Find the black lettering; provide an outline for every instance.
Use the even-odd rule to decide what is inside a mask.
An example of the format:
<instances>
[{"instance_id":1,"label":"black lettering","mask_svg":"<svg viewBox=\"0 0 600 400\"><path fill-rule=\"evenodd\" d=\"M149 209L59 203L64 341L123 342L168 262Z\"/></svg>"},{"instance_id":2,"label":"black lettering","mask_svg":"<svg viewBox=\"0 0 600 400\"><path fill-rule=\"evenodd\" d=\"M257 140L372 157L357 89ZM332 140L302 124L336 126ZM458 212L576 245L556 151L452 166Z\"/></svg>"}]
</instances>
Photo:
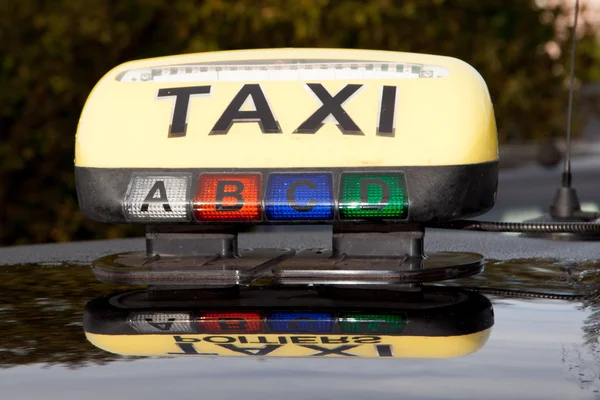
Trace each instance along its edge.
<instances>
[{"instance_id":1,"label":"black lettering","mask_svg":"<svg viewBox=\"0 0 600 400\"><path fill-rule=\"evenodd\" d=\"M362 86L358 84L349 84L344 87L333 97L321 84L315 83L310 83L306 85L317 97L322 104L311 116L298 127L294 133L301 134L315 134L324 124L327 120L331 118L335 121L338 128L345 135L365 135L342 107Z\"/></svg>"},{"instance_id":2,"label":"black lettering","mask_svg":"<svg viewBox=\"0 0 600 400\"><path fill-rule=\"evenodd\" d=\"M314 326L316 322L314 319L304 317L300 317L290 321L288 325L288 329L292 331L299 332L314 332L315 328Z\"/></svg>"},{"instance_id":3,"label":"black lettering","mask_svg":"<svg viewBox=\"0 0 600 400\"><path fill-rule=\"evenodd\" d=\"M175 321L175 318L170 318L165 322L161 323L155 322L150 318L146 318L145 321L151 326L159 330L166 331L170 330L172 326Z\"/></svg>"},{"instance_id":4,"label":"black lettering","mask_svg":"<svg viewBox=\"0 0 600 400\"><path fill-rule=\"evenodd\" d=\"M242 336L238 336L238 338L239 342L243 344L247 344L248 342L247 338Z\"/></svg>"},{"instance_id":5,"label":"black lettering","mask_svg":"<svg viewBox=\"0 0 600 400\"><path fill-rule=\"evenodd\" d=\"M287 200L290 207L296 211L301 212L307 212L313 209L317 203L317 200L312 199L305 205L297 205L295 198L296 189L300 186L305 186L311 189L316 189L317 185L313 181L307 180L297 180L290 185L287 191Z\"/></svg>"},{"instance_id":6,"label":"black lettering","mask_svg":"<svg viewBox=\"0 0 600 400\"><path fill-rule=\"evenodd\" d=\"M240 194L244 191L244 186L242 182L239 181L229 180L218 181L216 193L216 203L215 207L217 211L238 211L242 209L244 205L244 197ZM234 198L236 201L236 203L231 205L223 205L223 198ZM231 187L235 188L231 191Z\"/></svg>"},{"instance_id":7,"label":"black lettering","mask_svg":"<svg viewBox=\"0 0 600 400\"><path fill-rule=\"evenodd\" d=\"M347 353L345 351L358 347L358 345L347 345L339 346L335 348L326 348L321 346L313 345L302 345L302 347L308 348L319 352L309 355L311 356L320 357L330 355L336 355L348 357L355 357L355 354Z\"/></svg>"},{"instance_id":8,"label":"black lettering","mask_svg":"<svg viewBox=\"0 0 600 400\"><path fill-rule=\"evenodd\" d=\"M175 97L175 101L173 110L172 119L170 124L168 137L185 137L186 135L188 111L190 98L197 96L210 95L211 91L211 86L197 86L193 87L183 87L159 89L156 97Z\"/></svg>"},{"instance_id":9,"label":"black lettering","mask_svg":"<svg viewBox=\"0 0 600 400\"><path fill-rule=\"evenodd\" d=\"M265 337L263 336L257 336L258 342L249 342L252 344L279 344L279 341L273 342L267 341L269 340Z\"/></svg>"},{"instance_id":10,"label":"black lettering","mask_svg":"<svg viewBox=\"0 0 600 400\"><path fill-rule=\"evenodd\" d=\"M236 95L221 116L212 129L209 135L223 135L228 133L233 123L239 123L257 122L263 134L264 133L282 133L281 129L275 117L259 84L245 84ZM249 97L254 105L254 111L241 111L241 108Z\"/></svg>"},{"instance_id":11,"label":"black lettering","mask_svg":"<svg viewBox=\"0 0 600 400\"><path fill-rule=\"evenodd\" d=\"M377 136L394 137L395 135L395 125L396 103L397 98L396 94L397 88L394 86L383 86L382 89L379 113L379 120L376 133Z\"/></svg>"},{"instance_id":12,"label":"black lettering","mask_svg":"<svg viewBox=\"0 0 600 400\"><path fill-rule=\"evenodd\" d=\"M163 181L156 181L152 187L150 191L146 197L140 209L141 212L147 212L149 207L149 203L162 203L163 207L166 212L171 212L172 210L168 202L168 199L166 193L166 189ZM159 197L155 197L155 195L158 191Z\"/></svg>"},{"instance_id":13,"label":"black lettering","mask_svg":"<svg viewBox=\"0 0 600 400\"><path fill-rule=\"evenodd\" d=\"M166 354L173 355L205 355L214 356L219 354L217 353L202 353L198 352L193 343L176 343L176 345L180 348L181 352L169 352Z\"/></svg>"},{"instance_id":14,"label":"black lettering","mask_svg":"<svg viewBox=\"0 0 600 400\"><path fill-rule=\"evenodd\" d=\"M387 206L389 202L390 194L390 190L386 182L382 180L378 179L365 179L360 181L360 189L361 209L380 210ZM368 203L369 186L375 185L380 187L382 192L381 200L377 203Z\"/></svg>"},{"instance_id":15,"label":"black lettering","mask_svg":"<svg viewBox=\"0 0 600 400\"><path fill-rule=\"evenodd\" d=\"M292 343L299 344L303 343L307 343L316 344L316 338L313 336L293 336L289 339L291 339Z\"/></svg>"},{"instance_id":16,"label":"black lettering","mask_svg":"<svg viewBox=\"0 0 600 400\"><path fill-rule=\"evenodd\" d=\"M219 326L222 331L243 331L246 327L247 323L245 319L241 318L219 318L218 321Z\"/></svg>"},{"instance_id":17,"label":"black lettering","mask_svg":"<svg viewBox=\"0 0 600 400\"><path fill-rule=\"evenodd\" d=\"M379 345L375 345L379 357L392 357L394 356L391 345L381 344L377 344Z\"/></svg>"},{"instance_id":18,"label":"black lettering","mask_svg":"<svg viewBox=\"0 0 600 400\"><path fill-rule=\"evenodd\" d=\"M282 344L287 344L287 338L284 336L280 336L279 338L278 336L279 343Z\"/></svg>"},{"instance_id":19,"label":"black lettering","mask_svg":"<svg viewBox=\"0 0 600 400\"><path fill-rule=\"evenodd\" d=\"M203 338L204 341L211 343L221 344L226 343L232 343L236 341L237 340L233 337L223 336L208 336Z\"/></svg>"},{"instance_id":20,"label":"black lettering","mask_svg":"<svg viewBox=\"0 0 600 400\"><path fill-rule=\"evenodd\" d=\"M200 340L202 339L194 338L185 338L181 336L175 335L177 336L173 336L173 337L176 342L183 343L194 343L202 341Z\"/></svg>"},{"instance_id":21,"label":"black lettering","mask_svg":"<svg viewBox=\"0 0 600 400\"><path fill-rule=\"evenodd\" d=\"M375 336L360 336L356 337L352 337L352 339L354 343L363 344L367 344L380 343L381 339L381 337Z\"/></svg>"},{"instance_id":22,"label":"black lettering","mask_svg":"<svg viewBox=\"0 0 600 400\"><path fill-rule=\"evenodd\" d=\"M265 356L276 350L283 345L274 345L270 344L262 347L239 347L234 345L228 344L220 344L217 346L236 352L251 356Z\"/></svg>"},{"instance_id":23,"label":"black lettering","mask_svg":"<svg viewBox=\"0 0 600 400\"><path fill-rule=\"evenodd\" d=\"M342 344L349 343L348 338L348 337L333 338L329 337L321 337L321 340L323 344Z\"/></svg>"}]
</instances>

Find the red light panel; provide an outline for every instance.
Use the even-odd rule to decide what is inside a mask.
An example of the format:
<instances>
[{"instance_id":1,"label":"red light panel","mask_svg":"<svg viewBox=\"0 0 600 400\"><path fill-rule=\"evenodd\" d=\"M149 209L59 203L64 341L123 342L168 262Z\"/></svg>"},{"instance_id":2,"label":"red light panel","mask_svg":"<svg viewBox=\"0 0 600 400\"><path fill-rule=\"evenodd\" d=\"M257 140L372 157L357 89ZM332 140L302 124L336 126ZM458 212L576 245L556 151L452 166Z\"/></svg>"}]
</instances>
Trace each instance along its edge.
<instances>
[{"instance_id":1,"label":"red light panel","mask_svg":"<svg viewBox=\"0 0 600 400\"><path fill-rule=\"evenodd\" d=\"M256 312L204 312L199 315L198 320L198 324L202 331L206 333L254 333L263 331L263 325L262 316Z\"/></svg>"},{"instance_id":2,"label":"red light panel","mask_svg":"<svg viewBox=\"0 0 600 400\"><path fill-rule=\"evenodd\" d=\"M261 174L202 174L200 178L194 198L194 215L197 221L262 221L262 178Z\"/></svg>"}]
</instances>

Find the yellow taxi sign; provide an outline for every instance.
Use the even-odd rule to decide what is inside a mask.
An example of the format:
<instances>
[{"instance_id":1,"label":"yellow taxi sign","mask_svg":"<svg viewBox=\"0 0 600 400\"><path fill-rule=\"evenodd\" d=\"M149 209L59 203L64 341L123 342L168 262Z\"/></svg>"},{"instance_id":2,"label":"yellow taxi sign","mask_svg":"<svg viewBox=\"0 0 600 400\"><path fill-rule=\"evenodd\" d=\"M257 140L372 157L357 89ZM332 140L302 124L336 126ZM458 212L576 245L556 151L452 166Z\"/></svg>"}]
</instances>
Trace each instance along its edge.
<instances>
[{"instance_id":1,"label":"yellow taxi sign","mask_svg":"<svg viewBox=\"0 0 600 400\"><path fill-rule=\"evenodd\" d=\"M448 57L381 51L317 49L279 49L221 52L175 56L126 63L109 72L97 85L87 101L80 120L76 141L76 165L80 167L111 168L275 168L463 165L496 161L498 157L496 131L493 110L485 82L474 69L462 61Z\"/></svg>"},{"instance_id":2,"label":"yellow taxi sign","mask_svg":"<svg viewBox=\"0 0 600 400\"><path fill-rule=\"evenodd\" d=\"M75 175L81 211L88 217L101 222L161 224L170 223L201 224L231 222L258 223L271 222L336 224L338 220L380 220L424 223L480 215L494 205L498 174L498 149L494 113L485 81L471 66L455 58L418 54L364 50L302 49L274 49L191 54L130 62L117 67L104 76L93 90L83 110L76 137Z\"/></svg>"}]
</instances>

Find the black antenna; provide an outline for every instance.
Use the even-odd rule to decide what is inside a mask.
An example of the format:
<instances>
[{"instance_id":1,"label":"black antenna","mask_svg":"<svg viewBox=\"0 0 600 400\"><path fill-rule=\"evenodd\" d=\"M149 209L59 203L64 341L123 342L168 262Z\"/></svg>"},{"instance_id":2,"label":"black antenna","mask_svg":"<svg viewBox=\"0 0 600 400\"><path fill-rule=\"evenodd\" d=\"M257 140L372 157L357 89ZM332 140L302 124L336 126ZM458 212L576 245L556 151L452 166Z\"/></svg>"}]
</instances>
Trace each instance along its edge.
<instances>
[{"instance_id":1,"label":"black antenna","mask_svg":"<svg viewBox=\"0 0 600 400\"><path fill-rule=\"evenodd\" d=\"M562 183L562 187L571 187L571 180L572 180L570 159L571 141L572 114L573 106L574 81L575 75L575 61L577 41L577 29L579 9L579 0L575 0L574 20L571 44L570 76L569 91L567 115L566 132L567 133L566 140L566 149L563 172Z\"/></svg>"},{"instance_id":2,"label":"black antenna","mask_svg":"<svg viewBox=\"0 0 600 400\"><path fill-rule=\"evenodd\" d=\"M431 224L427 225L432 227L494 232L518 232L525 236L541 237L559 240L600 240L600 213L582 211L576 190L571 187L571 132L574 88L576 47L577 41L577 26L579 10L579 0L575 0L574 21L572 33L570 69L570 78L566 133L566 147L562 180L562 184L557 191L553 202L550 208L550 213L537 218L522 222L510 222L459 220L443 223Z\"/></svg>"},{"instance_id":3,"label":"black antenna","mask_svg":"<svg viewBox=\"0 0 600 400\"><path fill-rule=\"evenodd\" d=\"M550 215L555 218L559 218L564 219L582 216L579 200L575 189L571 187L572 182L571 165L571 134L572 118L575 70L575 62L577 39L577 27L579 11L579 0L575 0L574 19L572 32L571 51L569 93L567 114L566 133L566 147L562 177L562 185L557 191L554 201L550 209Z\"/></svg>"},{"instance_id":4,"label":"black antenna","mask_svg":"<svg viewBox=\"0 0 600 400\"><path fill-rule=\"evenodd\" d=\"M571 187L571 132L574 88L576 47L577 41L577 26L579 10L579 0L575 0L574 21L572 32L569 93L566 131L566 147L562 180L562 184L557 191L549 213L540 217L522 222L508 222L461 220L427 225L431 227L493 232L517 232L524 236L547 238L555 240L567 240L571 241L584 240L600 240L600 213L582 211L576 190Z\"/></svg>"}]
</instances>

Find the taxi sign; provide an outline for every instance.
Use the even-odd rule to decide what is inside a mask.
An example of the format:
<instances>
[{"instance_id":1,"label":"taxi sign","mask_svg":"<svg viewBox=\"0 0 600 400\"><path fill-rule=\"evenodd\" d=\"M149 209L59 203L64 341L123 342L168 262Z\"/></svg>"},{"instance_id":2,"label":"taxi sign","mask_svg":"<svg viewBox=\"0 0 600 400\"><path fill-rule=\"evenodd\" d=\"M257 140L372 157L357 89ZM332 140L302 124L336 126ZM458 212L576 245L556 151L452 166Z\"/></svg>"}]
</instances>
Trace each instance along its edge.
<instances>
[{"instance_id":1,"label":"taxi sign","mask_svg":"<svg viewBox=\"0 0 600 400\"><path fill-rule=\"evenodd\" d=\"M493 109L485 82L475 70L463 61L441 56L380 51L317 49L274 49L191 54L128 62L107 73L94 88L83 110L77 131L75 162L79 204L85 216L108 223L180 224L263 223L323 223L384 221L425 223L481 214L494 205L498 174L498 145Z\"/></svg>"}]
</instances>

